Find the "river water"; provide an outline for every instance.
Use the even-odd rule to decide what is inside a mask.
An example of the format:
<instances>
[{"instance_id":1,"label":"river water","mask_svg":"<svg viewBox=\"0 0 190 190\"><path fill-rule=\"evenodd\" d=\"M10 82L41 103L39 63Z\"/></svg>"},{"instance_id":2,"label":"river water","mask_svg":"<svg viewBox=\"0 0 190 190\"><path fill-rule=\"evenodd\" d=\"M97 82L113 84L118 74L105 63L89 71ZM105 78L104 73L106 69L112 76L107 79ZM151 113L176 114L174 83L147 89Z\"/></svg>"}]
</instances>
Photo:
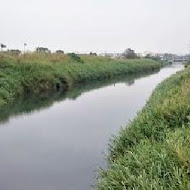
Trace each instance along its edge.
<instances>
[{"instance_id":1,"label":"river water","mask_svg":"<svg viewBox=\"0 0 190 190\"><path fill-rule=\"evenodd\" d=\"M64 95L61 93L36 97L27 97L1 109L0 116L0 189L5 190L88 190L93 189L92 185L96 182L97 168L106 166L105 156L108 146L109 140L112 136L117 134L121 127L126 125L129 121L133 119L139 110L143 107L158 83L173 74L182 69L183 65L172 65L153 73L146 73L116 78L108 81L95 82L78 87Z\"/></svg>"}]
</instances>

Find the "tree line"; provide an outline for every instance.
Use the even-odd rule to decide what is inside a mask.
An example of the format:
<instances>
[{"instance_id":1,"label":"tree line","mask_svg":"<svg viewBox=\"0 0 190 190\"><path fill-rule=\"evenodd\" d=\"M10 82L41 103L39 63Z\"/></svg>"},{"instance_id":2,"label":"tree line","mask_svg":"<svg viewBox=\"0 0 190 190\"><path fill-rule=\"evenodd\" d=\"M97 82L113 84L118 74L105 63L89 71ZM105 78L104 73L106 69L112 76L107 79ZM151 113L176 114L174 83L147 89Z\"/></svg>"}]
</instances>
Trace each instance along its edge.
<instances>
[{"instance_id":1,"label":"tree line","mask_svg":"<svg viewBox=\"0 0 190 190\"><path fill-rule=\"evenodd\" d=\"M133 59L138 58L137 54L133 49L129 48L127 48L122 54L121 52L121 57L125 59ZM35 52L40 53L48 54L53 53L48 48L44 47L37 47L35 50ZM6 51L4 51L13 55L18 55L22 53L21 50L17 49L10 49L9 51L9 49ZM67 54L75 59L79 59L77 57L77 54L73 53L71 53ZM56 50L55 53L60 54L64 54L66 53L62 50ZM2 51L6 48L8 47L4 44L0 44L1 50ZM97 53L91 52L90 51L89 55L96 56L97 56ZM26 45L28 44L24 44L24 48ZM25 54L25 51L24 52Z\"/></svg>"}]
</instances>

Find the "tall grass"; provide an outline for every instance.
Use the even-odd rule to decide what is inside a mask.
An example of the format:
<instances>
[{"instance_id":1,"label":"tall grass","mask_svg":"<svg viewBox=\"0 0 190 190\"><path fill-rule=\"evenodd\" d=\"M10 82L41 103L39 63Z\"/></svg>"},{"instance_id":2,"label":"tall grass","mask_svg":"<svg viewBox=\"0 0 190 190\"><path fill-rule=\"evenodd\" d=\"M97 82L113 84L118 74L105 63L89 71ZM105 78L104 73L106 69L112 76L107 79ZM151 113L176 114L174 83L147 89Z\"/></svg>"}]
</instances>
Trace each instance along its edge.
<instances>
[{"instance_id":1,"label":"tall grass","mask_svg":"<svg viewBox=\"0 0 190 190\"><path fill-rule=\"evenodd\" d=\"M135 60L115 60L108 58L93 56L81 56L82 62L78 62L70 56L59 54L46 54L32 53L28 53L21 56L12 56L5 54L0 54L0 105L4 104L13 100L18 96L21 96L26 93L30 93L37 94L41 93L45 91L60 90L66 91L67 89L72 88L74 84L78 83L82 83L94 80L99 80L113 77L118 75L125 74L135 73L144 71L153 70L160 68L160 63L154 61L137 59Z\"/></svg>"},{"instance_id":2,"label":"tall grass","mask_svg":"<svg viewBox=\"0 0 190 190\"><path fill-rule=\"evenodd\" d=\"M190 70L189 66L186 70L179 72L159 85L156 89L145 107L138 115L131 124L122 130L119 135L113 138L110 146L108 160L108 169L100 171L99 180L97 186L99 190L112 190L135 189L159 190L163 189L174 190L185 190L190 189Z\"/></svg>"}]
</instances>

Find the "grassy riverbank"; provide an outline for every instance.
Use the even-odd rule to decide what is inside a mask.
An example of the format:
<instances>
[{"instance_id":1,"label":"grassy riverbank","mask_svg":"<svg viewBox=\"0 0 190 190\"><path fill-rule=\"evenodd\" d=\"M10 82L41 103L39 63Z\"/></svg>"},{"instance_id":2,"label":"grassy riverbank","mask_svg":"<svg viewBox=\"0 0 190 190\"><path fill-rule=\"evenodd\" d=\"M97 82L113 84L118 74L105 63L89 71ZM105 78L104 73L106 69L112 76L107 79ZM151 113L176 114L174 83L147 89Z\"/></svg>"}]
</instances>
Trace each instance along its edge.
<instances>
[{"instance_id":1,"label":"grassy riverbank","mask_svg":"<svg viewBox=\"0 0 190 190\"><path fill-rule=\"evenodd\" d=\"M22 96L27 93L38 94L53 90L58 91L65 91L72 87L76 84L83 83L94 80L99 80L111 78L118 75L129 74L158 69L161 67L160 63L150 60L144 60L140 59L132 60L114 60L110 58L101 57L95 56L81 56L81 60L74 59L72 56L57 54L39 54L35 53L27 54L20 56L12 56L5 54L0 53L0 106L14 100L19 96Z\"/></svg>"},{"instance_id":2,"label":"grassy riverbank","mask_svg":"<svg viewBox=\"0 0 190 190\"><path fill-rule=\"evenodd\" d=\"M108 169L105 171L101 171L98 186L98 190L125 190L123 189L156 190L166 189L173 190L185 190L190 189L190 68L188 68L183 71L179 72L163 82L156 89L145 107L138 115L131 124L122 130L118 136L114 138L110 145L110 149Z\"/></svg>"}]
</instances>

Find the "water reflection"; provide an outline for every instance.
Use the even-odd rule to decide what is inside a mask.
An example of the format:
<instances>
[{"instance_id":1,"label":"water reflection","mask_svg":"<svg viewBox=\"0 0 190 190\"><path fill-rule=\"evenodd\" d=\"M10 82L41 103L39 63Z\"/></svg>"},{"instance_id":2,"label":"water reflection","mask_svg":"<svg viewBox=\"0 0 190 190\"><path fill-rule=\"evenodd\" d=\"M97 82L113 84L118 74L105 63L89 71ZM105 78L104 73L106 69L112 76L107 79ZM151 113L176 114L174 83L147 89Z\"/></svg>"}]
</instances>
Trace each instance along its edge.
<instances>
[{"instance_id":1,"label":"water reflection","mask_svg":"<svg viewBox=\"0 0 190 190\"><path fill-rule=\"evenodd\" d=\"M9 119L9 117L11 117L23 114L30 114L34 111L39 111L43 109L47 109L48 107L52 106L53 103L61 101L68 99L72 100L76 100L79 97L84 93L93 90L101 88L118 83L124 83L128 86L133 85L136 79L140 79L141 78L158 72L160 70L157 70L153 71L145 72L138 74L133 74L126 76L120 76L110 79L99 81L92 81L88 83L84 83L80 85L76 86L71 90L65 93L63 92L57 92L45 93L37 96L35 95L28 95L24 97L20 98L19 98L14 102L10 104L0 107L0 123L6 123Z\"/></svg>"}]
</instances>

